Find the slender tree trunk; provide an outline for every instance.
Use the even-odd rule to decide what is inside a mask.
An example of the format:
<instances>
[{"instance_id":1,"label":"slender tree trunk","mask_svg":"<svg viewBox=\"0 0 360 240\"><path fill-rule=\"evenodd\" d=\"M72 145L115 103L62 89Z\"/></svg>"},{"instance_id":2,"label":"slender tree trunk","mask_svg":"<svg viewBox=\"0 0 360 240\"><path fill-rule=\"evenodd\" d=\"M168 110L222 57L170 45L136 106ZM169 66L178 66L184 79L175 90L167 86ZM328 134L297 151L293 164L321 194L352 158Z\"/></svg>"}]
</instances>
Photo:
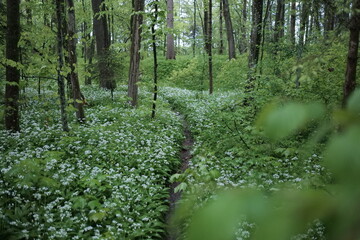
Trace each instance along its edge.
<instances>
[{"instance_id":1,"label":"slender tree trunk","mask_svg":"<svg viewBox=\"0 0 360 240\"><path fill-rule=\"evenodd\" d=\"M224 51L223 34L223 18L224 14L223 7L223 2L224 1L220 0L219 17L219 26L220 24L219 29L220 39L219 54L222 55Z\"/></svg>"},{"instance_id":2,"label":"slender tree trunk","mask_svg":"<svg viewBox=\"0 0 360 240\"><path fill-rule=\"evenodd\" d=\"M242 18L241 29L242 34L241 35L241 39L240 53L242 54L246 52L248 48L247 33L246 29L247 19L247 0L243 0Z\"/></svg>"},{"instance_id":3,"label":"slender tree trunk","mask_svg":"<svg viewBox=\"0 0 360 240\"><path fill-rule=\"evenodd\" d=\"M309 16L309 6L308 2L303 2L301 8L302 8L301 11L300 28L299 37L299 45L301 49L301 52L305 44L305 36L306 26Z\"/></svg>"},{"instance_id":4,"label":"slender tree trunk","mask_svg":"<svg viewBox=\"0 0 360 240\"><path fill-rule=\"evenodd\" d=\"M204 44L205 42L204 47L207 54L208 52L208 45L209 39L208 41L209 36L208 31L208 19L209 15L208 10L208 0L207 0L202 1L204 2L204 19L203 24L204 28L203 26L204 38Z\"/></svg>"},{"instance_id":5,"label":"slender tree trunk","mask_svg":"<svg viewBox=\"0 0 360 240\"><path fill-rule=\"evenodd\" d=\"M208 0L209 5L208 14L208 56L209 74L209 94L212 94L213 92L213 75L212 56L212 0Z\"/></svg>"},{"instance_id":6,"label":"slender tree trunk","mask_svg":"<svg viewBox=\"0 0 360 240\"><path fill-rule=\"evenodd\" d=\"M275 25L274 42L277 43L278 43L281 37L282 38L284 35L284 17L285 1L283 0L277 0L277 9L276 14Z\"/></svg>"},{"instance_id":7,"label":"slender tree trunk","mask_svg":"<svg viewBox=\"0 0 360 240\"><path fill-rule=\"evenodd\" d=\"M158 13L158 0L155 0L155 8L154 19L151 28L152 33L152 37L153 43L152 41L153 54L154 68L153 66L154 76L154 86L153 99L152 112L151 116L154 120L156 112L156 104L158 91L157 80L157 70L158 66L157 59L156 37L156 33L155 26L157 21Z\"/></svg>"},{"instance_id":8,"label":"slender tree trunk","mask_svg":"<svg viewBox=\"0 0 360 240\"><path fill-rule=\"evenodd\" d=\"M291 5L291 18L290 23L291 21L290 26L290 35L291 41L295 46L295 36L296 20L296 1L294 0L292 0Z\"/></svg>"},{"instance_id":9,"label":"slender tree trunk","mask_svg":"<svg viewBox=\"0 0 360 240\"><path fill-rule=\"evenodd\" d=\"M5 118L5 129L15 132L20 131L20 123L19 102L20 86L19 88L20 78L20 73L17 67L6 65L6 74L5 97L5 110L4 114ZM18 44L20 37L20 12L19 8L20 4L20 0L7 0L7 20L6 43L6 58L16 63L20 62L19 61L20 52Z\"/></svg>"},{"instance_id":10,"label":"slender tree trunk","mask_svg":"<svg viewBox=\"0 0 360 240\"><path fill-rule=\"evenodd\" d=\"M57 49L58 59L57 78L59 93L60 100L61 116L62 127L63 131L69 131L68 124L66 109L65 89L64 78L62 74L62 69L64 64L63 59L64 59L63 48L63 39L64 39L62 30L62 26L63 18L64 18L62 9L64 4L64 0L56 0L56 6L57 28Z\"/></svg>"},{"instance_id":11,"label":"slender tree trunk","mask_svg":"<svg viewBox=\"0 0 360 240\"><path fill-rule=\"evenodd\" d=\"M229 3L228 0L222 0L223 2L223 9L227 33L228 47L229 60L230 59L236 58L236 54L235 43L234 37L232 24L229 7Z\"/></svg>"},{"instance_id":12,"label":"slender tree trunk","mask_svg":"<svg viewBox=\"0 0 360 240\"><path fill-rule=\"evenodd\" d=\"M139 73L140 57L141 35L142 29L141 31L141 26L143 21L143 17L142 13L138 13L144 11L144 0L132 0L133 13L131 17L131 37L130 60L129 76L128 87L128 96L131 100L130 103L133 107L137 106L138 96L138 88L137 83L139 80L140 71Z\"/></svg>"},{"instance_id":13,"label":"slender tree trunk","mask_svg":"<svg viewBox=\"0 0 360 240\"><path fill-rule=\"evenodd\" d=\"M75 69L77 65L76 45L77 41L75 34L76 34L76 24L75 13L74 0L67 0L68 6L68 50L70 69L70 76L72 87L72 94L75 108L77 109L76 114L77 118L79 122L85 122L85 115L83 106L85 100L81 92L80 87L78 75Z\"/></svg>"},{"instance_id":14,"label":"slender tree trunk","mask_svg":"<svg viewBox=\"0 0 360 240\"><path fill-rule=\"evenodd\" d=\"M342 100L343 107L345 107L348 99L351 94L355 89L356 85L356 75L358 56L359 41L360 23L360 0L356 0L353 4L353 15L352 15L349 27L350 31L349 44L348 56L347 61L347 67L346 71L344 88L343 93L343 102Z\"/></svg>"},{"instance_id":15,"label":"slender tree trunk","mask_svg":"<svg viewBox=\"0 0 360 240\"><path fill-rule=\"evenodd\" d=\"M252 17L252 27L251 36L250 51L249 55L248 64L249 68L251 69L255 68L258 62L259 56L259 50L261 41L262 33L261 35L262 23L262 16L263 4L263 0L253 0Z\"/></svg>"},{"instance_id":16,"label":"slender tree trunk","mask_svg":"<svg viewBox=\"0 0 360 240\"><path fill-rule=\"evenodd\" d=\"M270 10L272 6L272 2L271 0L267 0L266 8L265 13L265 15L263 19L262 30L262 37L263 35L261 42L260 62L260 71L259 69L260 75L262 75L263 71L263 61L264 51L265 35L265 31L267 23L267 20L269 16Z\"/></svg>"},{"instance_id":17,"label":"slender tree trunk","mask_svg":"<svg viewBox=\"0 0 360 240\"><path fill-rule=\"evenodd\" d=\"M194 18L193 27L193 55L195 58L196 52L196 34L197 24L196 17L197 13L196 8L197 10L196 5L196 0L194 0L193 5L194 11L193 9L194 13L193 18Z\"/></svg>"},{"instance_id":18,"label":"slender tree trunk","mask_svg":"<svg viewBox=\"0 0 360 240\"><path fill-rule=\"evenodd\" d=\"M173 31L174 25L174 7L173 0L167 0L167 28ZM174 37L174 36L172 32L167 34L167 50L166 59L175 59Z\"/></svg>"},{"instance_id":19,"label":"slender tree trunk","mask_svg":"<svg viewBox=\"0 0 360 240\"><path fill-rule=\"evenodd\" d=\"M324 3L324 13L325 11L324 20L324 37L327 38L330 31L334 30L335 22L336 7L334 3L334 0L325 0Z\"/></svg>"}]
</instances>

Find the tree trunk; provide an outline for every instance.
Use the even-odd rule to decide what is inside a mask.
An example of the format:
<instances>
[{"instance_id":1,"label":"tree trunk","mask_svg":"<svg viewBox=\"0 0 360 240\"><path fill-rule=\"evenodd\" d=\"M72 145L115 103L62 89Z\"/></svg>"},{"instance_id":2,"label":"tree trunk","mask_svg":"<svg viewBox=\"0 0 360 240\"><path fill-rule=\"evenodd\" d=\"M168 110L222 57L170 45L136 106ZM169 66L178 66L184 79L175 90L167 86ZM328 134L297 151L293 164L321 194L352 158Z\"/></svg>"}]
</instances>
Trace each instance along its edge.
<instances>
[{"instance_id":1,"label":"tree trunk","mask_svg":"<svg viewBox=\"0 0 360 240\"><path fill-rule=\"evenodd\" d=\"M301 13L300 24L299 41L299 45L302 51L303 48L305 44L305 38L306 26L308 21L309 15L309 3L307 2L303 2L302 5Z\"/></svg>"},{"instance_id":2,"label":"tree trunk","mask_svg":"<svg viewBox=\"0 0 360 240\"><path fill-rule=\"evenodd\" d=\"M223 2L223 9L227 33L228 47L229 60L230 59L236 58L236 54L234 37L232 24L229 7L229 3L228 0L222 0Z\"/></svg>"},{"instance_id":3,"label":"tree trunk","mask_svg":"<svg viewBox=\"0 0 360 240\"><path fill-rule=\"evenodd\" d=\"M259 56L259 49L261 41L262 33L261 35L262 23L262 16L263 4L263 0L253 0L252 15L252 28L251 35L250 52L249 54L248 65L250 69L254 69L256 66L258 62Z\"/></svg>"},{"instance_id":4,"label":"tree trunk","mask_svg":"<svg viewBox=\"0 0 360 240\"><path fill-rule=\"evenodd\" d=\"M76 32L76 26L75 13L74 0L67 0L68 6L68 49L70 69L70 76L72 88L72 94L75 108L77 109L76 114L77 118L79 122L85 122L85 115L83 106L85 100L81 92L80 87L78 75L75 69L77 65L76 45L77 41L75 34Z\"/></svg>"},{"instance_id":5,"label":"tree trunk","mask_svg":"<svg viewBox=\"0 0 360 240\"><path fill-rule=\"evenodd\" d=\"M223 34L223 18L224 14L223 5L223 0L220 0L219 17L219 31L220 39L219 54L222 55L224 51Z\"/></svg>"},{"instance_id":6,"label":"tree trunk","mask_svg":"<svg viewBox=\"0 0 360 240\"><path fill-rule=\"evenodd\" d=\"M279 42L280 38L282 38L284 35L284 19L285 1L283 0L277 0L277 7L275 23L275 27L274 40L275 44Z\"/></svg>"},{"instance_id":7,"label":"tree trunk","mask_svg":"<svg viewBox=\"0 0 360 240\"><path fill-rule=\"evenodd\" d=\"M6 74L5 99L5 129L15 132L20 131L20 124L19 101L19 93L20 73L17 67L6 65ZM20 12L19 8L20 4L20 0L7 0L7 20L6 43L6 58L16 63L20 62L19 61L20 50L18 44L20 37Z\"/></svg>"},{"instance_id":8,"label":"tree trunk","mask_svg":"<svg viewBox=\"0 0 360 240\"><path fill-rule=\"evenodd\" d=\"M194 10L193 8L194 13L193 18L194 18L193 21L193 55L195 58L196 52L196 31L197 27L196 14L197 14L196 7L196 0L194 0L193 5Z\"/></svg>"},{"instance_id":9,"label":"tree trunk","mask_svg":"<svg viewBox=\"0 0 360 240\"><path fill-rule=\"evenodd\" d=\"M167 28L171 30L169 31L173 31L174 25L174 15L173 10L174 12L174 7L173 0L167 0ZM174 37L174 36L172 32L171 33L167 33L167 41L166 39L167 45L167 50L166 59L175 59Z\"/></svg>"},{"instance_id":10,"label":"tree trunk","mask_svg":"<svg viewBox=\"0 0 360 240\"><path fill-rule=\"evenodd\" d=\"M108 28L107 19L106 15L100 15L100 11L105 11L105 7L104 0L92 0L92 7L94 15L93 21L94 33L96 41L96 45L97 53L99 58L98 60L100 80L100 87L107 89L112 90L116 88L116 83L113 78L112 68L109 65L109 53L110 41L108 32L109 32Z\"/></svg>"},{"instance_id":11,"label":"tree trunk","mask_svg":"<svg viewBox=\"0 0 360 240\"><path fill-rule=\"evenodd\" d=\"M151 116L154 120L155 117L156 111L156 104L158 91L157 80L157 70L158 66L157 59L156 37L156 33L155 26L157 21L158 13L158 0L155 0L155 10L154 17L151 28L152 34L152 39L153 57L154 65L153 69L154 73L154 86L153 99L152 112Z\"/></svg>"},{"instance_id":12,"label":"tree trunk","mask_svg":"<svg viewBox=\"0 0 360 240\"><path fill-rule=\"evenodd\" d=\"M247 20L247 0L243 0L242 18L241 29L242 34L241 35L241 39L240 53L242 54L246 52L248 47L247 34L246 28Z\"/></svg>"},{"instance_id":13,"label":"tree trunk","mask_svg":"<svg viewBox=\"0 0 360 240\"><path fill-rule=\"evenodd\" d=\"M290 35L291 41L295 46L295 36L296 20L296 1L294 0L292 0L291 5L291 12L290 29Z\"/></svg>"},{"instance_id":14,"label":"tree trunk","mask_svg":"<svg viewBox=\"0 0 360 240\"><path fill-rule=\"evenodd\" d=\"M350 31L349 44L348 56L347 61L347 67L346 71L344 88L343 93L343 99L342 103L343 107L345 107L348 99L351 94L355 89L356 85L356 74L358 55L359 40L360 24L360 0L356 0L353 5L353 15L352 15L349 27Z\"/></svg>"},{"instance_id":15,"label":"tree trunk","mask_svg":"<svg viewBox=\"0 0 360 240\"><path fill-rule=\"evenodd\" d=\"M57 28L57 49L58 59L57 78L59 95L60 101L61 115L61 119L63 131L69 131L68 124L66 109L65 89L64 78L62 74L62 69L64 64L63 59L64 59L63 48L63 39L64 39L62 30L62 26L63 18L64 18L62 8L63 10L64 0L56 0L56 6Z\"/></svg>"},{"instance_id":16,"label":"tree trunk","mask_svg":"<svg viewBox=\"0 0 360 240\"><path fill-rule=\"evenodd\" d=\"M138 88L137 83L139 80L140 51L141 43L141 31L142 33L141 26L143 21L143 17L142 13L138 13L144 11L144 0L132 0L133 13L131 16L131 37L130 60L129 76L128 87L128 96L131 100L130 103L133 107L137 106L138 94Z\"/></svg>"},{"instance_id":17,"label":"tree trunk","mask_svg":"<svg viewBox=\"0 0 360 240\"><path fill-rule=\"evenodd\" d=\"M212 0L208 0L209 5L208 14L208 53L208 57L209 75L209 94L212 94L213 92L213 77L212 54Z\"/></svg>"},{"instance_id":18,"label":"tree trunk","mask_svg":"<svg viewBox=\"0 0 360 240\"><path fill-rule=\"evenodd\" d=\"M324 3L324 13L325 11L324 20L324 37L327 38L330 31L334 30L335 22L336 7L333 0L325 0Z\"/></svg>"}]
</instances>

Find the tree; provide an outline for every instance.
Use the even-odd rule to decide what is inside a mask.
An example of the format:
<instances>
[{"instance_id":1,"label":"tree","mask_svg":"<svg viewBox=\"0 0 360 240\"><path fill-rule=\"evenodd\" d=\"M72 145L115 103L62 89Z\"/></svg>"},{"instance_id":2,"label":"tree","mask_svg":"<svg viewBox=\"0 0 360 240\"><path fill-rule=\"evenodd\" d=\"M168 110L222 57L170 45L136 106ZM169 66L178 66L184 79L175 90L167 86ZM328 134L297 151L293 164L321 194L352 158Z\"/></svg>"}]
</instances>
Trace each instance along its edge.
<instances>
[{"instance_id":1,"label":"tree","mask_svg":"<svg viewBox=\"0 0 360 240\"><path fill-rule=\"evenodd\" d=\"M138 95L138 88L137 83L139 80L140 50L141 44L141 33L142 31L141 26L143 21L143 17L142 13L144 10L144 0L132 0L133 13L131 16L130 24L131 26L131 37L130 60L129 76L128 85L128 97L131 99L130 104L135 107L137 105Z\"/></svg>"},{"instance_id":2,"label":"tree","mask_svg":"<svg viewBox=\"0 0 360 240\"><path fill-rule=\"evenodd\" d=\"M277 6L276 15L275 24L274 41L276 45L283 36L284 36L284 29L285 17L284 19L285 11L285 1L283 0L277 0Z\"/></svg>"},{"instance_id":3,"label":"tree","mask_svg":"<svg viewBox=\"0 0 360 240\"><path fill-rule=\"evenodd\" d=\"M11 64L6 65L6 75L5 98L5 128L8 130L16 132L16 131L20 131L19 100L19 93L20 73L17 65L19 61L20 52L18 44L20 37L20 0L7 0L7 20L6 43L6 57L8 61L11 61Z\"/></svg>"},{"instance_id":4,"label":"tree","mask_svg":"<svg viewBox=\"0 0 360 240\"><path fill-rule=\"evenodd\" d=\"M246 52L248 48L247 31L246 24L247 26L247 0L243 0L242 13L241 30L242 33L241 38L240 54L246 53Z\"/></svg>"},{"instance_id":5,"label":"tree","mask_svg":"<svg viewBox=\"0 0 360 240\"><path fill-rule=\"evenodd\" d=\"M154 76L154 88L153 97L152 112L151 116L153 119L155 118L156 110L157 93L158 89L157 82L157 67L158 69L157 56L156 37L156 31L155 26L157 21L158 13L158 0L155 0L154 4L155 9L154 16L151 27L152 38L153 58L154 68L153 66Z\"/></svg>"},{"instance_id":6,"label":"tree","mask_svg":"<svg viewBox=\"0 0 360 240\"><path fill-rule=\"evenodd\" d=\"M295 37L296 21L296 1L294 0L292 0L291 5L291 12L290 29L290 35L291 41L294 45L295 43Z\"/></svg>"},{"instance_id":7,"label":"tree","mask_svg":"<svg viewBox=\"0 0 360 240\"><path fill-rule=\"evenodd\" d=\"M223 0L220 0L219 11L219 34L220 39L219 54L222 55L224 51L223 34L223 21L224 11L223 4Z\"/></svg>"},{"instance_id":8,"label":"tree","mask_svg":"<svg viewBox=\"0 0 360 240\"><path fill-rule=\"evenodd\" d=\"M64 4L64 0L56 0L56 11L57 33L57 52L58 58L57 77L58 89L60 101L61 118L62 126L63 131L69 131L67 115L66 110L65 89L64 78L62 74L62 70L64 65L63 43L64 39L62 24L64 16L64 12L62 11Z\"/></svg>"},{"instance_id":9,"label":"tree","mask_svg":"<svg viewBox=\"0 0 360 240\"><path fill-rule=\"evenodd\" d=\"M77 109L76 114L77 118L79 122L85 122L85 115L83 106L85 100L81 92L80 87L78 75L75 69L77 65L76 44L77 40L75 35L76 31L75 8L74 4L74 0L67 0L68 6L68 45L68 56L70 68L70 77L72 88L72 95L74 103L75 108Z\"/></svg>"},{"instance_id":10,"label":"tree","mask_svg":"<svg viewBox=\"0 0 360 240\"><path fill-rule=\"evenodd\" d=\"M113 78L113 74L109 65L109 60L110 56L109 51L110 44L109 33L106 15L101 13L105 11L105 0L92 0L92 7L94 15L93 22L94 33L96 40L96 47L98 58L98 62L100 77L100 87L107 89L112 90L116 88L116 83Z\"/></svg>"},{"instance_id":11,"label":"tree","mask_svg":"<svg viewBox=\"0 0 360 240\"><path fill-rule=\"evenodd\" d=\"M173 33L174 25L174 5L173 0L167 0L167 27L171 32L167 33L166 42L167 51L166 54L166 59L175 59L174 37Z\"/></svg>"},{"instance_id":12,"label":"tree","mask_svg":"<svg viewBox=\"0 0 360 240\"><path fill-rule=\"evenodd\" d=\"M263 0L255 0L253 1L252 12L252 26L251 35L250 50L249 54L248 65L250 69L254 69L256 66L258 62L259 56L259 49L261 41L262 33L261 35L262 23L262 16L263 4Z\"/></svg>"},{"instance_id":13,"label":"tree","mask_svg":"<svg viewBox=\"0 0 360 240\"><path fill-rule=\"evenodd\" d=\"M204 3L204 10L205 8L204 14L204 18L206 21L204 19L205 30L206 31L205 36L205 47L208 54L208 62L209 82L209 94L213 94L213 75L212 56L212 0L205 0Z\"/></svg>"},{"instance_id":14,"label":"tree","mask_svg":"<svg viewBox=\"0 0 360 240\"><path fill-rule=\"evenodd\" d=\"M222 0L223 2L223 10L225 21L226 29L227 33L228 49L229 58L230 60L234 58L236 58L235 45L233 30L229 7L229 3L228 0Z\"/></svg>"},{"instance_id":15,"label":"tree","mask_svg":"<svg viewBox=\"0 0 360 240\"><path fill-rule=\"evenodd\" d=\"M342 102L344 108L351 93L355 90L356 84L356 74L358 55L359 40L360 24L360 0L355 0L353 7L353 15L352 15L349 27L350 32L349 43L348 55L347 60L347 64L343 94L343 100Z\"/></svg>"}]
</instances>

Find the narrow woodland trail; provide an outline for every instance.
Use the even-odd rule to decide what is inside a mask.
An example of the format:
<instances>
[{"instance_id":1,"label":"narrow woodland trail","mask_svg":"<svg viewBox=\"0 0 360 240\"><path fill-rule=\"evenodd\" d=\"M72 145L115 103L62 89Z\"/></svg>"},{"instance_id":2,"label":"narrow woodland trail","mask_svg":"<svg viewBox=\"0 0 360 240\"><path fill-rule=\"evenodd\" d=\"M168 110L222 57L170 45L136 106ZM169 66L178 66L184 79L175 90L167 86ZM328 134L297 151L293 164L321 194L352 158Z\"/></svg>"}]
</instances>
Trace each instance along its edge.
<instances>
[{"instance_id":1,"label":"narrow woodland trail","mask_svg":"<svg viewBox=\"0 0 360 240\"><path fill-rule=\"evenodd\" d=\"M192 158L191 151L194 144L194 141L190 131L188 123L183 115L179 115L182 120L183 124L183 133L185 137L184 141L182 142L182 146L180 154L181 161L181 165L179 170L177 171L182 173L183 172L187 169L189 164L189 160ZM179 200L180 200L181 196L181 192L179 192L175 193L174 191L176 187L181 183L178 182L170 183L169 209L169 211L166 217L166 221L169 227L170 225L171 217L172 217L175 211L176 205ZM176 240L177 238L177 233L176 229L173 229L169 228L168 227L166 237L165 235L164 240Z\"/></svg>"}]
</instances>

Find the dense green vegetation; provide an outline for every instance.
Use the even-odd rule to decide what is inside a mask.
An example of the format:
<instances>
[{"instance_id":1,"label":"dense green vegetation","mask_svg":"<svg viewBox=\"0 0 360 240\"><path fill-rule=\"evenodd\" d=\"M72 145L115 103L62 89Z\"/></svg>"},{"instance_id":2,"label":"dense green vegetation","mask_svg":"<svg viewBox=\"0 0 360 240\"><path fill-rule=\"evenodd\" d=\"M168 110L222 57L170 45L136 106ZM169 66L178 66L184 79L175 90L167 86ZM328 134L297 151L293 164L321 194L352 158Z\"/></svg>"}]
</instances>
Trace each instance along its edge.
<instances>
[{"instance_id":1,"label":"dense green vegetation","mask_svg":"<svg viewBox=\"0 0 360 240\"><path fill-rule=\"evenodd\" d=\"M151 0L90 0L0 0L0 239L126 239L243 240L247 239L274 240L340 239L349 240L359 239L360 179L360 104L358 51L360 24L360 0L219 0ZM190 150L191 156L183 156L184 150Z\"/></svg>"}]
</instances>

